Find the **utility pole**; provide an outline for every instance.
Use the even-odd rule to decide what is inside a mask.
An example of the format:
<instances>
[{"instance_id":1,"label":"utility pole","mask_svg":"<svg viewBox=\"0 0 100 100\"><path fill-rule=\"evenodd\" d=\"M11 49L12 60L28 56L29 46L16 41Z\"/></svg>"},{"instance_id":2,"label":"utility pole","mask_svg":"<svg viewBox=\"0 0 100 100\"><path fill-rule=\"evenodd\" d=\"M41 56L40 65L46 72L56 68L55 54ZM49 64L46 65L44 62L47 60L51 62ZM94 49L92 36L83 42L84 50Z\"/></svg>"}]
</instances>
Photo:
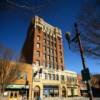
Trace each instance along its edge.
<instances>
[{"instance_id":1,"label":"utility pole","mask_svg":"<svg viewBox=\"0 0 100 100\"><path fill-rule=\"evenodd\" d=\"M83 74L85 74L85 75L81 75L87 77L86 75L89 75L90 76L89 70L87 70L88 68L86 67L86 64L85 64L84 50L81 43L81 45L80 34L78 30L78 27L76 23L74 24L76 35L77 36L77 42L78 42L78 45L80 50L81 60L82 60L82 65L83 65L83 72L84 72ZM88 79L86 80L86 85L87 85L88 93L89 94L89 98L90 100L93 100L93 93L92 94L91 83L90 83L90 79ZM86 73L86 74L85 73Z\"/></svg>"}]
</instances>

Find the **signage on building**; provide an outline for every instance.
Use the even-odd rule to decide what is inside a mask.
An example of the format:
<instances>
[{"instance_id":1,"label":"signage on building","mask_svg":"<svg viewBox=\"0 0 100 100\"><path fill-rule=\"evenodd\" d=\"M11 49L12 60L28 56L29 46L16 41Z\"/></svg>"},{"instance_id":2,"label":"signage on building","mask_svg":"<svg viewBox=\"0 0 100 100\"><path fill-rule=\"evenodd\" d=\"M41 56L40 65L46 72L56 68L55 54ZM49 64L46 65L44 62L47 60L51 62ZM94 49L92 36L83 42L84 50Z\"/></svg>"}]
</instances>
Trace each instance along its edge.
<instances>
[{"instance_id":1,"label":"signage on building","mask_svg":"<svg viewBox=\"0 0 100 100\"><path fill-rule=\"evenodd\" d=\"M18 89L27 88L28 90L29 86L30 85L7 85L6 89L7 88L14 89Z\"/></svg>"}]
</instances>

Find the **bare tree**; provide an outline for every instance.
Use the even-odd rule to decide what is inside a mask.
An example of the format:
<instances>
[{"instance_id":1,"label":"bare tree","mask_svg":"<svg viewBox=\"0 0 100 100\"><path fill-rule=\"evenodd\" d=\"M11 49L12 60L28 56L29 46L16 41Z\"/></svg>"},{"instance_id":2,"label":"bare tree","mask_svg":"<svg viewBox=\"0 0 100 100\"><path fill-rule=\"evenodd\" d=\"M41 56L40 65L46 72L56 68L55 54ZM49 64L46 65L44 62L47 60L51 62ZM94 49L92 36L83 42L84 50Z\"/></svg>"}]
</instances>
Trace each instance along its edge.
<instances>
[{"instance_id":1,"label":"bare tree","mask_svg":"<svg viewBox=\"0 0 100 100\"><path fill-rule=\"evenodd\" d=\"M81 34L80 32L82 42L84 49L84 50L86 53L87 54L90 56L97 58L99 58L100 60L100 0L87 0L84 5L83 5L79 15L78 18L78 22L79 28L81 32Z\"/></svg>"},{"instance_id":2,"label":"bare tree","mask_svg":"<svg viewBox=\"0 0 100 100\"><path fill-rule=\"evenodd\" d=\"M0 44L0 91L2 95L4 91L5 90L7 85L10 84L16 80L18 71L18 63L10 61L13 59L14 54L12 50L8 48L7 48L4 46Z\"/></svg>"}]
</instances>

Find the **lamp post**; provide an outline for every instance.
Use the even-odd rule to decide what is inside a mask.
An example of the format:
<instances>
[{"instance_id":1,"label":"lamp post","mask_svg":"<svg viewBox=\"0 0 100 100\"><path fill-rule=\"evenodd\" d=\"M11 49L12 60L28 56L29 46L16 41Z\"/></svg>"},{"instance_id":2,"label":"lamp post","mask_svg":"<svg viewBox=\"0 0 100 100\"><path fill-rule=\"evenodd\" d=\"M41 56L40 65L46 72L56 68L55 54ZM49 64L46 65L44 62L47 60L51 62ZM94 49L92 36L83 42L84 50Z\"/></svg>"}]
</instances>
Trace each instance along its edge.
<instances>
[{"instance_id":1,"label":"lamp post","mask_svg":"<svg viewBox=\"0 0 100 100\"><path fill-rule=\"evenodd\" d=\"M90 82L90 75L89 70L86 66L85 61L84 52L81 42L80 37L80 33L79 33L77 24L75 22L74 27L75 27L75 31L76 35L75 36L71 41L70 37L70 33L66 33L66 38L69 44L69 49L70 47L70 43L76 41L78 42L78 44L80 52L82 62L83 68L82 72L81 70L82 74L82 78L85 82L86 80L86 83L88 91L89 99L92 100L93 100L93 96Z\"/></svg>"}]
</instances>

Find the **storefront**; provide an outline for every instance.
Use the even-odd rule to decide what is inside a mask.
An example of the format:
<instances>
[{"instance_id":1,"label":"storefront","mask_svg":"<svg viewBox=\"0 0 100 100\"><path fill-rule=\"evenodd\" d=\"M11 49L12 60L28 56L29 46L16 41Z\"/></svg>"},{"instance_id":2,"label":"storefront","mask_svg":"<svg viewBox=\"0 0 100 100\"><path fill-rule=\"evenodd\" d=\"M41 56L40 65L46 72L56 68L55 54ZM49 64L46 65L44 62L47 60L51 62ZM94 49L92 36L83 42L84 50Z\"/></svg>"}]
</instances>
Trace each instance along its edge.
<instances>
[{"instance_id":1,"label":"storefront","mask_svg":"<svg viewBox=\"0 0 100 100\"><path fill-rule=\"evenodd\" d=\"M8 98L8 100L18 100L22 99L27 100L29 97L29 85L8 85L6 88L6 95Z\"/></svg>"},{"instance_id":2,"label":"storefront","mask_svg":"<svg viewBox=\"0 0 100 100\"><path fill-rule=\"evenodd\" d=\"M59 96L59 90L58 86L54 86L44 85L43 88L43 93L45 94L42 94L46 97L50 97L48 96L53 97Z\"/></svg>"}]
</instances>

